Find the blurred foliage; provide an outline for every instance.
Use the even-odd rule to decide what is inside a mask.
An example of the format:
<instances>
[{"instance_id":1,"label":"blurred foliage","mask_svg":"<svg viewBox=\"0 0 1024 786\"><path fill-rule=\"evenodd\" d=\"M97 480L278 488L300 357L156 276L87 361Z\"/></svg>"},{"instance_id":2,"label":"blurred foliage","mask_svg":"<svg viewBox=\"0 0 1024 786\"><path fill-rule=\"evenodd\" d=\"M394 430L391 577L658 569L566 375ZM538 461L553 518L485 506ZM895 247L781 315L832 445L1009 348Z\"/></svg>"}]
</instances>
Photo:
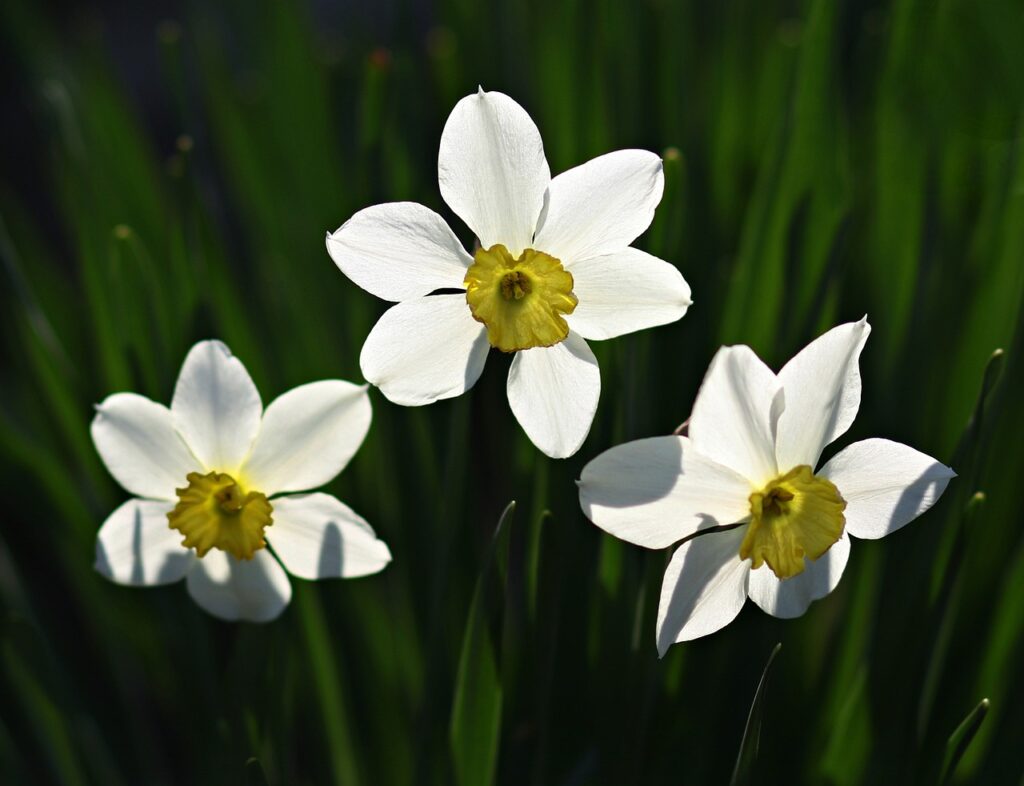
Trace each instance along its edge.
<instances>
[{"instance_id":1,"label":"blurred foliage","mask_svg":"<svg viewBox=\"0 0 1024 786\"><path fill-rule=\"evenodd\" d=\"M1024 519L1017 497L1024 471L1024 325L1019 314L1024 283L1024 12L1016 1L940 0L677 3L670 0L306 5L269 1L193 3L164 20L143 4L60 12L23 0L0 6L6 91L0 236L3 282L0 407L0 598L0 770L6 783L528 784L725 783L733 769L767 651L784 642L757 708L761 744L742 770L755 783L1020 783L1024 700ZM120 389L167 401L185 350L198 338L222 337L249 368L266 400L295 385L327 376L359 380L358 348L384 305L345 280L326 255L322 237L363 205L414 198L450 217L436 189L436 145L450 107L479 84L512 94L537 120L555 173L616 147L665 151L667 196L640 246L678 265L693 287L695 305L680 323L598 345L604 389L596 423L580 454L562 463L545 459L521 434L504 402L504 359L495 353L473 393L423 409L399 409L374 393L375 423L364 449L329 489L362 513L390 545L396 560L379 577L296 586L292 607L271 626L227 625L202 614L179 586L141 591L111 586L91 570L95 530L125 495L104 472L87 435L92 403ZM607 538L580 515L573 481L588 458L623 440L667 433L685 419L706 365L719 343L748 342L775 368L826 327L867 313L875 328L862 360L864 395L859 420L841 444L872 435L901 440L953 464L959 475L935 510L885 542L857 542L841 587L795 622L772 619L750 605L726 631L656 656L653 624L666 556Z\"/></svg>"}]
</instances>

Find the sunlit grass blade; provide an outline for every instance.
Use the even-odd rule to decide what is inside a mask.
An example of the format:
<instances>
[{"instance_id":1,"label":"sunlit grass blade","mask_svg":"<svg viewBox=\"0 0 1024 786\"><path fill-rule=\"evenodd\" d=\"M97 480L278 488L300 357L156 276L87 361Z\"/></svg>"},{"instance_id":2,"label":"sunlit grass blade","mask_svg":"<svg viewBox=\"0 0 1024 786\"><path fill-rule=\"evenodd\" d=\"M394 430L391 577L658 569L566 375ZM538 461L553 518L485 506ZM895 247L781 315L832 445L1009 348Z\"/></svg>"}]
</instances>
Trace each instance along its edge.
<instances>
[{"instance_id":1,"label":"sunlit grass blade","mask_svg":"<svg viewBox=\"0 0 1024 786\"><path fill-rule=\"evenodd\" d=\"M158 398L163 394L160 370L172 365L174 361L167 351L171 329L171 325L165 301L152 295L161 290L162 285L151 256L142 241L128 225L120 224L112 231L107 257L105 288L110 294L115 343L130 366L139 371L144 392ZM139 293L148 293L151 297L139 297Z\"/></svg>"},{"instance_id":2,"label":"sunlit grass blade","mask_svg":"<svg viewBox=\"0 0 1024 786\"><path fill-rule=\"evenodd\" d=\"M976 403L954 454L953 460L962 473L970 469L970 474L967 478L969 485L976 485L978 477L978 462L976 454L991 418L991 408L993 396L1002 377L1006 362L1006 353L1001 349L995 349L989 357L982 376L982 380Z\"/></svg>"},{"instance_id":3,"label":"sunlit grass blade","mask_svg":"<svg viewBox=\"0 0 1024 786\"><path fill-rule=\"evenodd\" d=\"M496 580L497 562L508 558L510 519L516 503L510 502L501 516L483 563L470 606L464 633L455 687L449 736L456 780L465 786L485 785L493 782L497 768L503 698L499 661L501 642L495 638L500 628L492 623L494 616L501 613L503 589Z\"/></svg>"},{"instance_id":4,"label":"sunlit grass blade","mask_svg":"<svg viewBox=\"0 0 1024 786\"><path fill-rule=\"evenodd\" d=\"M998 348L990 356L982 376L981 385L975 405L960 438L950 463L960 477L958 492L961 496L976 492L983 458L981 453L985 436L992 429L992 399L1002 375L1005 364L1006 353ZM937 598L950 573L950 563L955 553L958 542L962 540L964 518L960 517L956 526L947 526L937 545L931 577L930 594L933 601Z\"/></svg>"},{"instance_id":5,"label":"sunlit grass blade","mask_svg":"<svg viewBox=\"0 0 1024 786\"><path fill-rule=\"evenodd\" d=\"M531 697L537 718L536 741L533 758L528 768L531 775L530 783L539 785L551 782L547 772L550 757L556 753L551 749L558 743L557 728L551 717L555 683L563 598L567 594L560 556L564 542L557 524L549 511L541 511L529 534L529 551L526 561L530 579L528 587L530 637L535 663L530 679Z\"/></svg>"},{"instance_id":6,"label":"sunlit grass blade","mask_svg":"<svg viewBox=\"0 0 1024 786\"><path fill-rule=\"evenodd\" d=\"M69 786L85 786L88 780L76 750L73 729L69 726L68 719L46 690L40 685L29 664L16 650L12 641L8 639L0 644L0 656L2 660L5 680L16 692L20 717L25 719L42 752L46 767L58 781Z\"/></svg>"},{"instance_id":7,"label":"sunlit grass blade","mask_svg":"<svg viewBox=\"0 0 1024 786\"><path fill-rule=\"evenodd\" d=\"M951 782L960 761L973 740L989 711L990 703L987 698L981 701L951 734L947 742L946 751L941 774L938 783L943 785Z\"/></svg>"},{"instance_id":8,"label":"sunlit grass blade","mask_svg":"<svg viewBox=\"0 0 1024 786\"><path fill-rule=\"evenodd\" d=\"M836 7L829 2L813 2L799 36L799 53L795 64L787 116L775 127L767 161L750 201L733 276L737 285L724 301L721 336L725 343L748 343L771 359L776 350L775 337L781 329L788 343L794 343L819 321L824 300L825 275L848 198L842 154L846 144L842 126L836 123L835 92L831 86L837 77L832 42L836 34Z\"/></svg>"},{"instance_id":9,"label":"sunlit grass blade","mask_svg":"<svg viewBox=\"0 0 1024 786\"><path fill-rule=\"evenodd\" d=\"M664 210L660 211L645 238L645 246L653 253L680 268L685 276L690 275L691 260L673 258L677 253L684 235L686 221L679 218L687 214L687 201L690 195L686 193L687 163L678 147L673 146L665 149L661 153L663 162L665 187L662 203Z\"/></svg>"},{"instance_id":10,"label":"sunlit grass blade","mask_svg":"<svg viewBox=\"0 0 1024 786\"><path fill-rule=\"evenodd\" d=\"M987 640L982 648L983 656L979 667L975 690L986 692L1002 692L1019 671L1021 647L1024 643L1024 543L1016 551L996 592L998 601L991 618ZM965 774L973 774L982 766L992 743L995 727L1006 708L999 702L992 708L987 706L986 711L991 710L992 720L984 728L965 756L961 768Z\"/></svg>"},{"instance_id":11,"label":"sunlit grass blade","mask_svg":"<svg viewBox=\"0 0 1024 786\"><path fill-rule=\"evenodd\" d=\"M782 646L779 642L772 650L764 668L755 693L748 716L736 761L730 781L730 786L739 786L752 783L760 744L761 729L764 712L764 703L767 681L771 668Z\"/></svg>"},{"instance_id":12,"label":"sunlit grass blade","mask_svg":"<svg viewBox=\"0 0 1024 786\"><path fill-rule=\"evenodd\" d=\"M244 769L244 786L269 786L261 764L256 758L251 758L246 763Z\"/></svg>"},{"instance_id":13,"label":"sunlit grass blade","mask_svg":"<svg viewBox=\"0 0 1024 786\"><path fill-rule=\"evenodd\" d=\"M858 552L858 564L848 566L845 581L853 587L852 596L844 611L843 623L836 654L828 669L822 695L818 697L821 717L831 719L817 731L814 748L822 752L819 759L808 763L809 770L832 782L845 785L861 783L868 764L873 742L873 733L866 664L871 662L873 629L876 622L880 600L881 555L878 551Z\"/></svg>"},{"instance_id":14,"label":"sunlit grass blade","mask_svg":"<svg viewBox=\"0 0 1024 786\"><path fill-rule=\"evenodd\" d=\"M321 608L319 599L313 591L299 591L292 602L298 604L302 627L306 639L313 683L324 723L324 730L334 781L339 786L358 786L362 781L358 765L360 758L354 741L352 722L343 691L343 677L341 673L339 656L332 648L329 633L329 628Z\"/></svg>"},{"instance_id":15,"label":"sunlit grass blade","mask_svg":"<svg viewBox=\"0 0 1024 786\"><path fill-rule=\"evenodd\" d=\"M918 738L923 739L928 729L942 674L945 667L947 653L960 609L962 592L961 580L962 554L966 547L965 541L974 527L985 502L985 494L977 491L970 499L955 525L956 536L951 548L954 555L942 568L942 591L935 615L937 622L933 643L929 648L930 653L919 700L917 720Z\"/></svg>"}]
</instances>

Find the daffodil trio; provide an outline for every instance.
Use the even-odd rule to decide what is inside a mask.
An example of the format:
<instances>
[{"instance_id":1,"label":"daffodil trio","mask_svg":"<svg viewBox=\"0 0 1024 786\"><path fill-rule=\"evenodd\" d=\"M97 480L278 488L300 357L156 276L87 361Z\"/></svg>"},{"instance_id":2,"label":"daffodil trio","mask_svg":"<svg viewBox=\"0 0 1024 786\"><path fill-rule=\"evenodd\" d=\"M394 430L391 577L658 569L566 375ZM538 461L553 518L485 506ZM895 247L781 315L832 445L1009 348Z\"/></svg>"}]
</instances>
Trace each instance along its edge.
<instances>
[{"instance_id":1,"label":"daffodil trio","mask_svg":"<svg viewBox=\"0 0 1024 786\"><path fill-rule=\"evenodd\" d=\"M394 403L415 407L463 394L479 379L491 348L513 355L506 384L510 409L532 442L550 458L575 455L588 435L602 386L597 362L587 343L677 321L691 304L689 287L675 266L631 246L650 224L663 192L662 160L647 151L621 149L551 177L539 131L525 110L505 94L480 90L457 103L442 132L438 164L440 196L477 238L471 254L439 214L414 202L387 203L363 209L327 237L327 251L345 276L373 295L393 303L366 338L359 361L364 377ZM859 358L870 331L866 319L828 330L774 374L747 346L723 347L714 358L694 403L686 435L652 437L612 448L585 465L579 483L581 509L601 530L652 550L676 547L665 574L657 623L657 650L714 632L735 619L748 596L772 616L796 617L837 586L849 556L850 537L879 539L930 508L954 474L951 469L907 446L879 438L853 443L821 465L824 448L847 432L861 401ZM114 478L135 497L116 509L99 530L96 567L107 578L126 585L158 585L185 579L189 595L208 612L227 620L269 621L281 613L291 597L288 573L306 579L361 576L379 572L392 559L388 548L361 517L330 494L309 492L333 479L352 458L371 425L367 387L336 379L299 386L266 407L242 363L219 341L204 341L188 352L169 408L132 393L116 393L100 404L91 430L97 449Z\"/></svg>"}]
</instances>

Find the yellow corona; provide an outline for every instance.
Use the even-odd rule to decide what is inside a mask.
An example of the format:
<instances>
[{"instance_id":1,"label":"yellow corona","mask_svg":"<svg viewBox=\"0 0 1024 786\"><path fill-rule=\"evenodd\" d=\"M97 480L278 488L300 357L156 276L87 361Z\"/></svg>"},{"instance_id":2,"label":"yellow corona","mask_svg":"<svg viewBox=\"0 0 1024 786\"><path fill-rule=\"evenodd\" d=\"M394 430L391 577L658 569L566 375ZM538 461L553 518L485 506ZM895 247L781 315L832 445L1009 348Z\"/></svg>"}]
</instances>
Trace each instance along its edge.
<instances>
[{"instance_id":1,"label":"yellow corona","mask_svg":"<svg viewBox=\"0 0 1024 786\"><path fill-rule=\"evenodd\" d=\"M573 292L573 278L556 257L528 248L515 259L504 245L499 244L486 249L478 249L464 280L467 302L475 319L485 325L490 344L505 353L536 347L551 347L566 338L570 328L563 316L573 312L578 302Z\"/></svg>"},{"instance_id":2,"label":"yellow corona","mask_svg":"<svg viewBox=\"0 0 1024 786\"><path fill-rule=\"evenodd\" d=\"M188 548L195 548L197 555L202 558L211 548L218 548L240 559L251 559L256 551L266 546L264 535L266 527L272 524L272 507L266 496L258 491L246 490L231 476L225 473L211 472L204 475L197 472L187 474L188 486L176 490L179 501L174 509L167 514L170 527L179 531L185 536L182 545Z\"/></svg>"},{"instance_id":3,"label":"yellow corona","mask_svg":"<svg viewBox=\"0 0 1024 786\"><path fill-rule=\"evenodd\" d=\"M779 579L786 579L801 573L805 567L805 557L812 560L819 558L841 537L845 523L844 511L846 504L835 485L828 480L814 475L810 466L801 465L772 480L761 490L749 496L751 518L738 555L743 559L751 558L753 570L766 563Z\"/></svg>"}]
</instances>

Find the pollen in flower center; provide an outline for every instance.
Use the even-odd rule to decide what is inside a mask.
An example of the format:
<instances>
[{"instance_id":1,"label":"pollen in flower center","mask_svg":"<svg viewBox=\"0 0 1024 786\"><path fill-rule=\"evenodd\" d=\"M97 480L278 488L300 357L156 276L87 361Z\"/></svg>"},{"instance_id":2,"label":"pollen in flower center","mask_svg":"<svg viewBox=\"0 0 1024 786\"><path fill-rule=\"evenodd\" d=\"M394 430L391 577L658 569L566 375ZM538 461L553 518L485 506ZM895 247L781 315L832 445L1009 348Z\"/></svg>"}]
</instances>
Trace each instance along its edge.
<instances>
[{"instance_id":1,"label":"pollen in flower center","mask_svg":"<svg viewBox=\"0 0 1024 786\"><path fill-rule=\"evenodd\" d=\"M846 504L833 483L814 474L809 466L801 465L770 481L762 490L753 493L749 496L751 516L739 553L741 559L751 558L754 570L766 563L779 579L786 579L801 573L805 567L805 557L814 560L822 556L841 536L845 523L844 511Z\"/></svg>"},{"instance_id":2,"label":"pollen in flower center","mask_svg":"<svg viewBox=\"0 0 1024 786\"><path fill-rule=\"evenodd\" d=\"M240 559L251 559L257 550L265 547L264 529L272 523L272 507L265 495L257 491L245 491L234 478L225 473L211 472L204 475L197 472L187 474L188 486L176 490L179 501L173 510L167 514L170 528L180 531L185 537L181 544L187 548L195 548L198 556L203 557L212 548L218 548Z\"/></svg>"},{"instance_id":3,"label":"pollen in flower center","mask_svg":"<svg viewBox=\"0 0 1024 786\"><path fill-rule=\"evenodd\" d=\"M467 301L474 318L486 326L490 344L502 351L509 352L536 347L552 346L567 338L569 327L563 315L572 313L578 302L573 292L573 277L555 257L533 249L527 249L515 259L504 245L499 244L486 249L478 249L464 280Z\"/></svg>"},{"instance_id":4,"label":"pollen in flower center","mask_svg":"<svg viewBox=\"0 0 1024 786\"><path fill-rule=\"evenodd\" d=\"M505 300L519 300L529 294L531 290L530 281L529 277L521 271L516 270L503 275L501 282L501 293Z\"/></svg>"}]
</instances>

